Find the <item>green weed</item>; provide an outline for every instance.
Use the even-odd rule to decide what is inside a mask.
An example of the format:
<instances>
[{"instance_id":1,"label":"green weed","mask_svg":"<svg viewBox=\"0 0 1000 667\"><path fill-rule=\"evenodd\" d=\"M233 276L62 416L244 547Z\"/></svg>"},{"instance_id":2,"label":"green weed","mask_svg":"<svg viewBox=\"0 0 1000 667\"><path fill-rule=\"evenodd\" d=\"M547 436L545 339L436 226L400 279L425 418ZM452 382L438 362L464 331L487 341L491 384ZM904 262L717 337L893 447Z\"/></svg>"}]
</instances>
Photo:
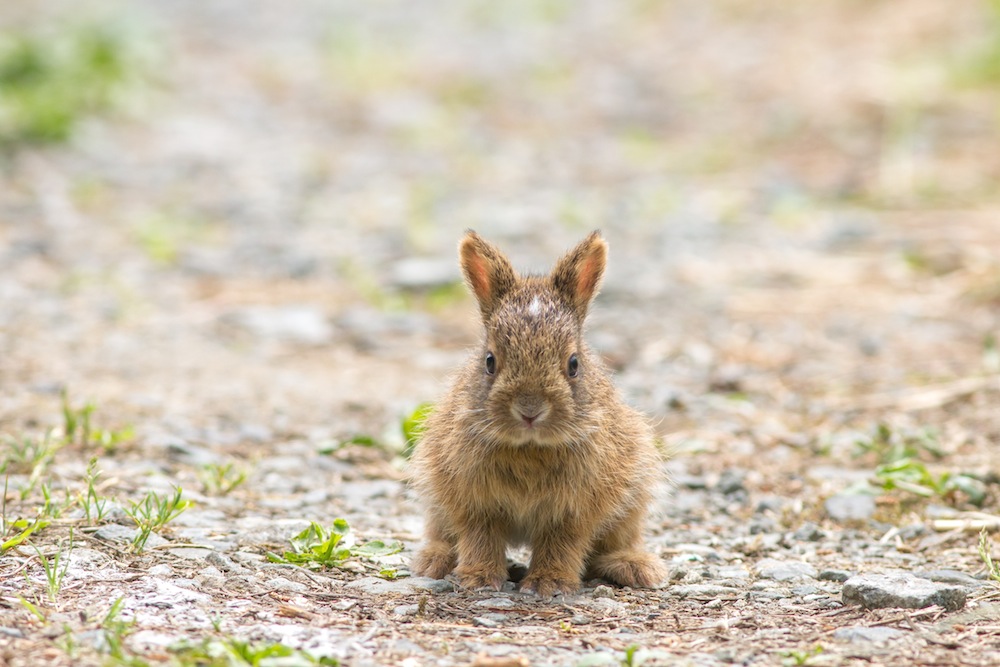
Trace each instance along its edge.
<instances>
[{"instance_id":1,"label":"green weed","mask_svg":"<svg viewBox=\"0 0 1000 667\"><path fill-rule=\"evenodd\" d=\"M905 459L926 458L941 459L945 453L941 447L937 434L933 429L927 428L911 431L893 428L886 423L878 423L871 435L855 439L855 457L866 456L873 459L879 464L890 464Z\"/></svg>"},{"instance_id":2,"label":"green weed","mask_svg":"<svg viewBox=\"0 0 1000 667\"><path fill-rule=\"evenodd\" d=\"M92 458L88 465L85 479L87 487L85 494L79 499L87 524L94 525L103 521L110 502L110 498L99 496L95 484L102 473L97 467L97 458Z\"/></svg>"},{"instance_id":3,"label":"green weed","mask_svg":"<svg viewBox=\"0 0 1000 667\"><path fill-rule=\"evenodd\" d=\"M22 596L18 595L18 599L22 605L30 613L42 623L47 625L48 621L46 614L38 607Z\"/></svg>"},{"instance_id":4,"label":"green weed","mask_svg":"<svg viewBox=\"0 0 1000 667\"><path fill-rule=\"evenodd\" d=\"M348 523L343 519L336 519L328 532L320 524L313 522L304 530L290 540L292 550L279 555L267 552L268 561L298 565L312 569L320 569L338 567L351 556L374 560L403 551L403 545L395 541L387 544L380 540L375 540L350 548L339 546L343 538L350 530ZM392 570L392 577L396 576L396 570Z\"/></svg>"},{"instance_id":5,"label":"green weed","mask_svg":"<svg viewBox=\"0 0 1000 667\"><path fill-rule=\"evenodd\" d=\"M77 444L84 447L91 446L97 446L107 452L113 451L120 445L134 437L134 432L129 426L118 430L98 429L93 427L91 419L97 407L92 403L88 402L83 407L75 408L71 405L65 389L62 393L63 436L64 444Z\"/></svg>"},{"instance_id":6,"label":"green weed","mask_svg":"<svg viewBox=\"0 0 1000 667\"><path fill-rule=\"evenodd\" d=\"M39 512L39 517L50 519L59 519L63 512L74 503L74 499L70 495L68 489L64 491L64 497L62 501L54 501L52 497L51 486L47 483L42 483L41 490L43 497L43 505Z\"/></svg>"},{"instance_id":7,"label":"green weed","mask_svg":"<svg viewBox=\"0 0 1000 667\"><path fill-rule=\"evenodd\" d=\"M980 49L966 62L960 64L956 75L960 83L979 84L995 84L1000 83L1000 0L984 0L987 15L985 23L988 31L988 38Z\"/></svg>"},{"instance_id":8,"label":"green weed","mask_svg":"<svg viewBox=\"0 0 1000 667\"><path fill-rule=\"evenodd\" d=\"M206 494L216 496L225 496L246 481L247 471L235 467L231 462L225 464L206 464L199 469L198 476Z\"/></svg>"},{"instance_id":9,"label":"green weed","mask_svg":"<svg viewBox=\"0 0 1000 667\"><path fill-rule=\"evenodd\" d=\"M0 464L0 473L15 473L22 474L34 471L38 466L49 462L60 445L52 441L50 432L40 439L26 436L19 439L8 437L4 439L4 456Z\"/></svg>"},{"instance_id":10,"label":"green weed","mask_svg":"<svg viewBox=\"0 0 1000 667\"><path fill-rule=\"evenodd\" d=\"M139 530L132 543L133 550L138 553L142 552L151 533L158 531L178 516L191 505L190 501L182 500L182 491L181 487L175 487L173 496L161 497L156 492L150 492L139 502L131 501L131 508L125 510L126 514L134 520Z\"/></svg>"},{"instance_id":11,"label":"green weed","mask_svg":"<svg viewBox=\"0 0 1000 667\"><path fill-rule=\"evenodd\" d=\"M603 667L607 666L620 667L640 667L651 659L660 662L673 662L673 657L663 652L643 649L637 644L632 644L626 648L620 656L609 653L597 653L586 656L577 663L577 667Z\"/></svg>"},{"instance_id":12,"label":"green weed","mask_svg":"<svg viewBox=\"0 0 1000 667\"><path fill-rule=\"evenodd\" d=\"M47 520L37 519L30 521L26 519L20 519L7 523L5 520L5 528L8 529L12 528L16 531L20 531L15 535L7 539L0 544L0 554L4 553L10 549L19 545L27 539L34 533L50 525L50 521ZM6 538L6 529L4 535Z\"/></svg>"},{"instance_id":13,"label":"green weed","mask_svg":"<svg viewBox=\"0 0 1000 667\"><path fill-rule=\"evenodd\" d=\"M947 499L953 498L959 493L964 494L972 505L982 506L987 497L987 489L983 482L969 475L959 473L945 472L938 475L932 474L922 462L910 458L905 458L878 466L875 471L875 478L883 490L899 489L925 498L938 497Z\"/></svg>"},{"instance_id":14,"label":"green weed","mask_svg":"<svg viewBox=\"0 0 1000 667\"><path fill-rule=\"evenodd\" d=\"M978 549L978 553L986 568L988 576L1000 586L1000 563L995 562L992 557L992 542L985 526L979 534Z\"/></svg>"},{"instance_id":15,"label":"green weed","mask_svg":"<svg viewBox=\"0 0 1000 667\"><path fill-rule=\"evenodd\" d=\"M811 649L805 650L791 650L781 651L780 654L782 657L782 664L789 666L799 666L808 665L813 663L813 659L823 652L823 646L817 645Z\"/></svg>"},{"instance_id":16,"label":"green weed","mask_svg":"<svg viewBox=\"0 0 1000 667\"><path fill-rule=\"evenodd\" d=\"M171 648L180 667L234 667L239 666L262 667L269 665L305 665L338 666L340 661L330 657L316 657L305 651L299 650L280 643L254 643L234 638L226 638L220 641L205 640L195 645L183 644Z\"/></svg>"},{"instance_id":17,"label":"green weed","mask_svg":"<svg viewBox=\"0 0 1000 667\"><path fill-rule=\"evenodd\" d=\"M401 428L404 441L404 448L401 455L405 458L410 458L425 429L425 424L427 419L433 411L433 404L426 402L417 406L414 411L404 418L401 423Z\"/></svg>"},{"instance_id":18,"label":"green weed","mask_svg":"<svg viewBox=\"0 0 1000 667\"><path fill-rule=\"evenodd\" d=\"M43 567L46 581L46 588L50 601L55 602L58 596L61 586L69 565L68 556L72 553L73 547L73 534L71 528L69 540L69 548L65 557L63 556L61 543L50 559L45 555L37 547L33 547Z\"/></svg>"},{"instance_id":19,"label":"green weed","mask_svg":"<svg viewBox=\"0 0 1000 667\"><path fill-rule=\"evenodd\" d=\"M323 441L318 448L319 454L329 455L349 445L357 445L365 447L375 447L379 445L374 437L360 434L341 439L332 439Z\"/></svg>"},{"instance_id":20,"label":"green weed","mask_svg":"<svg viewBox=\"0 0 1000 667\"><path fill-rule=\"evenodd\" d=\"M67 141L82 118L113 109L123 91L135 81L139 64L122 34L103 24L80 27L65 27L55 33L0 33L0 144L8 147L26 143L43 144Z\"/></svg>"}]
</instances>

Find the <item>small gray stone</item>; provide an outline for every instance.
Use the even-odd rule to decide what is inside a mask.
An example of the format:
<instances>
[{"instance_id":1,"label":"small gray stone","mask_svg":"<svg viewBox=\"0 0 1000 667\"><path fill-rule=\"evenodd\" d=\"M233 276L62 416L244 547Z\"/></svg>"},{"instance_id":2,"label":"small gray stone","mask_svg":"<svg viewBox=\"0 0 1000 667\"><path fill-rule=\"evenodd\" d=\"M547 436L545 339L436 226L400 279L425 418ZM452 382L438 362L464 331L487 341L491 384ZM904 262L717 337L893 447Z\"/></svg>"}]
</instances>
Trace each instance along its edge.
<instances>
[{"instance_id":1,"label":"small gray stone","mask_svg":"<svg viewBox=\"0 0 1000 667\"><path fill-rule=\"evenodd\" d=\"M510 609L516 606L514 602L510 598L502 597L496 597L478 601L472 606L490 609Z\"/></svg>"},{"instance_id":2,"label":"small gray stone","mask_svg":"<svg viewBox=\"0 0 1000 667\"><path fill-rule=\"evenodd\" d=\"M671 587L668 591L676 596L682 598L710 599L720 597L730 597L739 594L739 590L737 589L711 584L690 584Z\"/></svg>"},{"instance_id":3,"label":"small gray stone","mask_svg":"<svg viewBox=\"0 0 1000 667\"><path fill-rule=\"evenodd\" d=\"M800 581L808 579L816 579L817 571L811 564L801 561L782 561L768 558L762 560L757 564L755 569L758 577L781 582L790 581Z\"/></svg>"},{"instance_id":4,"label":"small gray stone","mask_svg":"<svg viewBox=\"0 0 1000 667\"><path fill-rule=\"evenodd\" d=\"M793 536L796 540L801 541L815 542L823 538L826 534L815 523L807 522L794 532Z\"/></svg>"},{"instance_id":5,"label":"small gray stone","mask_svg":"<svg viewBox=\"0 0 1000 667\"><path fill-rule=\"evenodd\" d=\"M691 543L676 544L674 548L679 554L674 558L679 561L690 561L709 560L716 561L721 560L720 555L716 549L712 547L704 545ZM690 557L695 555L697 558Z\"/></svg>"},{"instance_id":6,"label":"small gray stone","mask_svg":"<svg viewBox=\"0 0 1000 667\"><path fill-rule=\"evenodd\" d=\"M842 641L853 642L864 642L885 643L889 641L906 635L904 631L893 628L878 626L874 627L858 626L838 628L834 633L834 638Z\"/></svg>"},{"instance_id":7,"label":"small gray stone","mask_svg":"<svg viewBox=\"0 0 1000 667\"><path fill-rule=\"evenodd\" d=\"M387 580L375 577L365 577L346 584L348 588L360 589L366 593L374 595L391 594L411 594L417 592L428 592L437 593L450 591L454 588L452 584L445 580L437 580L425 577L416 577L397 580Z\"/></svg>"},{"instance_id":8,"label":"small gray stone","mask_svg":"<svg viewBox=\"0 0 1000 667\"><path fill-rule=\"evenodd\" d=\"M223 572L228 572L234 574L245 574L247 569L235 562L227 556L212 550L206 557L206 561Z\"/></svg>"},{"instance_id":9,"label":"small gray stone","mask_svg":"<svg viewBox=\"0 0 1000 667\"><path fill-rule=\"evenodd\" d=\"M405 639L400 639L393 642L391 652L398 654L418 654L423 652L423 648L418 644L412 641Z\"/></svg>"},{"instance_id":10,"label":"small gray stone","mask_svg":"<svg viewBox=\"0 0 1000 667\"><path fill-rule=\"evenodd\" d=\"M202 569L196 576L196 580L203 578L212 579L222 581L224 581L225 578L222 572L214 566L209 566Z\"/></svg>"},{"instance_id":11,"label":"small gray stone","mask_svg":"<svg viewBox=\"0 0 1000 667\"><path fill-rule=\"evenodd\" d=\"M418 614L420 606L419 604L409 604L405 605L401 605L394 608L393 614L397 616L404 617L414 616Z\"/></svg>"},{"instance_id":12,"label":"small gray stone","mask_svg":"<svg viewBox=\"0 0 1000 667\"><path fill-rule=\"evenodd\" d=\"M473 620L473 624L480 627L493 628L499 627L499 623L489 618L483 617L475 617Z\"/></svg>"},{"instance_id":13,"label":"small gray stone","mask_svg":"<svg viewBox=\"0 0 1000 667\"><path fill-rule=\"evenodd\" d=\"M167 577L172 576L173 572L172 568L168 565L164 564L159 564L151 567L146 571L147 575L158 577Z\"/></svg>"},{"instance_id":14,"label":"small gray stone","mask_svg":"<svg viewBox=\"0 0 1000 667\"><path fill-rule=\"evenodd\" d=\"M754 590L749 595L750 599L757 600L778 600L790 598L791 596L790 592L785 589L774 589L770 590Z\"/></svg>"},{"instance_id":15,"label":"small gray stone","mask_svg":"<svg viewBox=\"0 0 1000 667\"><path fill-rule=\"evenodd\" d=\"M852 575L852 573L844 570L828 569L820 572L817 578L823 581L846 582Z\"/></svg>"},{"instance_id":16,"label":"small gray stone","mask_svg":"<svg viewBox=\"0 0 1000 667\"><path fill-rule=\"evenodd\" d=\"M575 625L586 625L591 622L591 618L587 616L583 615L574 615L568 619L568 623Z\"/></svg>"},{"instance_id":17,"label":"small gray stone","mask_svg":"<svg viewBox=\"0 0 1000 667\"><path fill-rule=\"evenodd\" d=\"M744 567L736 565L738 566L726 566L718 567L714 572L713 578L719 579L736 580L742 581L748 579L750 574Z\"/></svg>"},{"instance_id":18,"label":"small gray stone","mask_svg":"<svg viewBox=\"0 0 1000 667\"><path fill-rule=\"evenodd\" d=\"M263 583L270 590L301 593L308 591L308 586L302 583L292 581L283 577L275 577Z\"/></svg>"},{"instance_id":19,"label":"small gray stone","mask_svg":"<svg viewBox=\"0 0 1000 667\"><path fill-rule=\"evenodd\" d=\"M614 590L610 586L604 585L598 585L594 590L592 594L593 598L614 598L615 596Z\"/></svg>"},{"instance_id":20,"label":"small gray stone","mask_svg":"<svg viewBox=\"0 0 1000 667\"><path fill-rule=\"evenodd\" d=\"M437 594L440 593L450 592L454 590L454 586L451 582L441 579L435 579L428 577L410 577L401 581L416 591L424 591Z\"/></svg>"},{"instance_id":21,"label":"small gray stone","mask_svg":"<svg viewBox=\"0 0 1000 667\"><path fill-rule=\"evenodd\" d=\"M678 487L695 490L700 490L707 489L708 485L706 480L703 476L699 476L686 474L677 474L672 477L673 481Z\"/></svg>"},{"instance_id":22,"label":"small gray stone","mask_svg":"<svg viewBox=\"0 0 1000 667\"><path fill-rule=\"evenodd\" d=\"M827 499L824 504L825 511L832 520L840 522L858 521L867 520L874 514L876 507L874 496L862 494L837 494Z\"/></svg>"},{"instance_id":23,"label":"small gray stone","mask_svg":"<svg viewBox=\"0 0 1000 667\"><path fill-rule=\"evenodd\" d=\"M961 571L946 569L940 569L923 572L915 572L914 574L918 577L941 583L958 585L973 589L977 589L987 585L987 583Z\"/></svg>"},{"instance_id":24,"label":"small gray stone","mask_svg":"<svg viewBox=\"0 0 1000 667\"><path fill-rule=\"evenodd\" d=\"M107 524L99 528L93 534L95 538L107 541L116 542L131 542L138 532L138 528L124 526L116 524ZM152 533L149 538L152 539Z\"/></svg>"},{"instance_id":25,"label":"small gray stone","mask_svg":"<svg viewBox=\"0 0 1000 667\"><path fill-rule=\"evenodd\" d=\"M746 491L744 484L746 474L744 471L736 469L728 469L723 471L715 487L715 491L727 495L733 494Z\"/></svg>"},{"instance_id":26,"label":"small gray stone","mask_svg":"<svg viewBox=\"0 0 1000 667\"><path fill-rule=\"evenodd\" d=\"M206 560L209 554L213 553L212 549L189 547L181 547L168 550L172 555L189 560Z\"/></svg>"},{"instance_id":27,"label":"small gray stone","mask_svg":"<svg viewBox=\"0 0 1000 667\"><path fill-rule=\"evenodd\" d=\"M848 604L858 604L866 608L907 608L918 609L937 604L950 612L964 607L966 600L966 590L960 586L937 583L920 578L906 572L896 572L881 574L865 574L852 577L845 582L842 591L843 601Z\"/></svg>"}]
</instances>

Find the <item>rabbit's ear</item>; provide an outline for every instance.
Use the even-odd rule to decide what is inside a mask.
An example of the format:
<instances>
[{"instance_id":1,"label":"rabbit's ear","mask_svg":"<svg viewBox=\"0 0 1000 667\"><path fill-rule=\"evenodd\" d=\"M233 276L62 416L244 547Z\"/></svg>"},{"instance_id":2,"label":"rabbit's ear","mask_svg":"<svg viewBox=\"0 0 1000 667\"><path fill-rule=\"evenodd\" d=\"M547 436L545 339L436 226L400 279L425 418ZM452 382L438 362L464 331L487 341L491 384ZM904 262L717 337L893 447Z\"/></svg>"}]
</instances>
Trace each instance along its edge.
<instances>
[{"instance_id":1,"label":"rabbit's ear","mask_svg":"<svg viewBox=\"0 0 1000 667\"><path fill-rule=\"evenodd\" d=\"M578 321L582 323L586 316L589 305L598 290L605 269L607 258L608 244L601 236L599 231L594 231L557 263L551 274L552 285L573 309Z\"/></svg>"},{"instance_id":2,"label":"rabbit's ear","mask_svg":"<svg viewBox=\"0 0 1000 667\"><path fill-rule=\"evenodd\" d=\"M484 321L488 319L502 298L517 283L517 275L507 258L494 246L485 241L472 230L468 230L459 245L460 264L467 283L478 301Z\"/></svg>"}]
</instances>

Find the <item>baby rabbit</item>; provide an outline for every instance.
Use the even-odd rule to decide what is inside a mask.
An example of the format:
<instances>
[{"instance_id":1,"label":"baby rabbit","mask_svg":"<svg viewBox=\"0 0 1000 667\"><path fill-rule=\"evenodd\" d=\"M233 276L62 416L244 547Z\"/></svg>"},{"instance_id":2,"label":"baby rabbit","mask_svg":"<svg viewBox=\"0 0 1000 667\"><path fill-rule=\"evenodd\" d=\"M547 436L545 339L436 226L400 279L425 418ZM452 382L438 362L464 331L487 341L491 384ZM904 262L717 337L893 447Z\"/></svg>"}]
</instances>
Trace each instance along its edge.
<instances>
[{"instance_id":1,"label":"baby rabbit","mask_svg":"<svg viewBox=\"0 0 1000 667\"><path fill-rule=\"evenodd\" d=\"M470 230L459 246L461 270L479 305L485 330L484 340L429 418L414 457L414 482L427 507L426 543L411 566L415 574L441 579L454 569L462 587L500 589L507 578L506 546L528 544L533 556L520 588L544 596L577 591L584 574L632 587L651 587L666 577L661 559L643 550L641 528L661 465L651 432L643 417L622 402L600 360L583 342L582 329L589 306L598 289L606 264L607 244L596 230L562 259L548 276L518 276L503 253Z\"/></svg>"}]
</instances>

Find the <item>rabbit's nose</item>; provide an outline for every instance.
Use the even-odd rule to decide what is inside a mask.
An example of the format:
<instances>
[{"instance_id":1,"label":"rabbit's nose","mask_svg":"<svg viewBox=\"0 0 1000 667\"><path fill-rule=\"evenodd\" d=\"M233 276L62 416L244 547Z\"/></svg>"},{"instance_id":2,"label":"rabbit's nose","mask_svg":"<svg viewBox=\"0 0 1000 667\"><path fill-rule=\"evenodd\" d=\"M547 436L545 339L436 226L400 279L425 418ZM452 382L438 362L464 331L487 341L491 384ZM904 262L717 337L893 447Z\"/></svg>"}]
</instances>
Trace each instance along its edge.
<instances>
[{"instance_id":1,"label":"rabbit's nose","mask_svg":"<svg viewBox=\"0 0 1000 667\"><path fill-rule=\"evenodd\" d=\"M517 400L512 407L512 413L515 418L521 420L527 427L531 428L536 421L543 418L547 411L547 406L545 400L538 396L524 396Z\"/></svg>"}]
</instances>

